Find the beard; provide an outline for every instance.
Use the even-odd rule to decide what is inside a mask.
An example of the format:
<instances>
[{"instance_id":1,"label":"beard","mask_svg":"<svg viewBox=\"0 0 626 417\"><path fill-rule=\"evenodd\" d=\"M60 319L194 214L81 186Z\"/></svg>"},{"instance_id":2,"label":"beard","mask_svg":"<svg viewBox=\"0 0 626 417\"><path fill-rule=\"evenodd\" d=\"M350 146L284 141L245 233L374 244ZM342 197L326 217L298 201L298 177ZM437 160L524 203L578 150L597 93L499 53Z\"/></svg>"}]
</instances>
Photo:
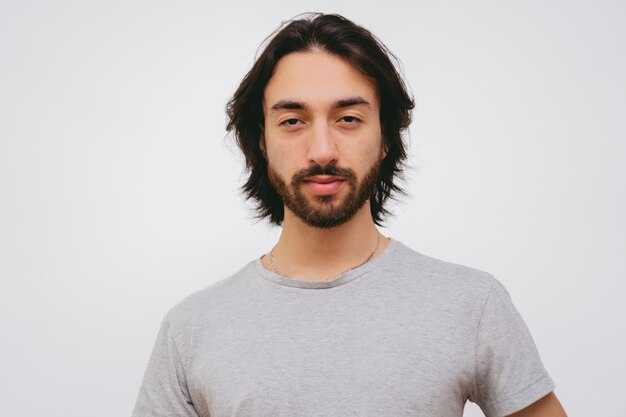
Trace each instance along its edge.
<instances>
[{"instance_id":1,"label":"beard","mask_svg":"<svg viewBox=\"0 0 626 417\"><path fill-rule=\"evenodd\" d=\"M350 169L339 168L334 165L329 165L323 168L318 165L297 172L291 179L291 190L283 179L268 165L268 174L270 182L283 201L286 207L305 223L310 226L323 229L335 227L345 223L353 217L373 195L376 189L381 163L379 159L369 170L360 182L357 178L356 174ZM314 201L309 201L300 189L306 179L317 175L330 175L339 177L344 180L349 189L348 194L340 201L336 201L338 197L331 195L317 196L313 197Z\"/></svg>"}]
</instances>

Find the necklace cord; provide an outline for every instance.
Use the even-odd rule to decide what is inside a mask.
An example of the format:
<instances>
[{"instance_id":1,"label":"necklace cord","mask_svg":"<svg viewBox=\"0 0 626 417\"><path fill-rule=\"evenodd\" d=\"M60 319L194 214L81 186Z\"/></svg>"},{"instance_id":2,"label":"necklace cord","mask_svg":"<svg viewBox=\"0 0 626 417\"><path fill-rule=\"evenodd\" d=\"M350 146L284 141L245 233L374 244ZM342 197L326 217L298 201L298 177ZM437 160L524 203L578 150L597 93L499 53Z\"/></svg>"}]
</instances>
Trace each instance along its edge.
<instances>
[{"instance_id":1,"label":"necklace cord","mask_svg":"<svg viewBox=\"0 0 626 417\"><path fill-rule=\"evenodd\" d=\"M374 249L370 254L365 261L359 264L344 271L338 275L328 280L334 280L359 267L369 262L376 252L380 246L381 236L380 231L377 234L377 240L376 245ZM283 277L293 279L293 278L286 275L280 273L274 261L274 250L276 246L274 246L268 255L268 260L273 272Z\"/></svg>"}]
</instances>

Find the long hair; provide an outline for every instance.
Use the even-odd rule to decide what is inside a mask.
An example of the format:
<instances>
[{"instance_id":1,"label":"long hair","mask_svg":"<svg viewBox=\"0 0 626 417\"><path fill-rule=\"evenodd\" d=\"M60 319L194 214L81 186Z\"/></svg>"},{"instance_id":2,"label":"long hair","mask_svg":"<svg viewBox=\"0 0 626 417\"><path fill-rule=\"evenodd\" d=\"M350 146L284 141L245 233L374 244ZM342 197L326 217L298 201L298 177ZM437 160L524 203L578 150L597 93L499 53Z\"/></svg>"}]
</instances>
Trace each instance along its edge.
<instances>
[{"instance_id":1,"label":"long hair","mask_svg":"<svg viewBox=\"0 0 626 417\"><path fill-rule=\"evenodd\" d=\"M248 176L242 188L246 198L255 201L257 218L268 218L271 223L281 225L284 218L284 208L283 201L269 181L266 160L261 151L259 143L264 124L263 101L265 88L273 74L276 65L280 59L290 53L312 50L321 50L341 57L367 76L375 80L380 100L380 118L383 142L387 154L381 162L380 172L375 189L370 198L371 213L375 223L380 226L388 212L384 206L385 202L396 194L405 194L397 182L402 176L407 151L401 134L409 127L414 102L408 93L405 85L391 59L397 60L393 54L368 30L339 15L333 14L314 14L309 17L288 22L272 37L227 104L226 111L228 117L227 132L233 132L238 146L244 155Z\"/></svg>"}]
</instances>

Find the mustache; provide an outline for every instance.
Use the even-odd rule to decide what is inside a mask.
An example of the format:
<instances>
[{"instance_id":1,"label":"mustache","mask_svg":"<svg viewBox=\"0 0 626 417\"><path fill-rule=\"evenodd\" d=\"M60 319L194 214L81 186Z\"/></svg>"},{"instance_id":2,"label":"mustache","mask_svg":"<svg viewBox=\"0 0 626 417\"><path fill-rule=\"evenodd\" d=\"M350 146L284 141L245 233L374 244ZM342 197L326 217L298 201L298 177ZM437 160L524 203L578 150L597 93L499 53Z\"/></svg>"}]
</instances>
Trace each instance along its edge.
<instances>
[{"instance_id":1,"label":"mustache","mask_svg":"<svg viewBox=\"0 0 626 417\"><path fill-rule=\"evenodd\" d=\"M351 169L341 168L333 164L324 166L316 165L311 167L297 172L292 178L291 185L297 187L309 177L321 175L325 175L341 177L353 183L356 179L356 175Z\"/></svg>"}]
</instances>

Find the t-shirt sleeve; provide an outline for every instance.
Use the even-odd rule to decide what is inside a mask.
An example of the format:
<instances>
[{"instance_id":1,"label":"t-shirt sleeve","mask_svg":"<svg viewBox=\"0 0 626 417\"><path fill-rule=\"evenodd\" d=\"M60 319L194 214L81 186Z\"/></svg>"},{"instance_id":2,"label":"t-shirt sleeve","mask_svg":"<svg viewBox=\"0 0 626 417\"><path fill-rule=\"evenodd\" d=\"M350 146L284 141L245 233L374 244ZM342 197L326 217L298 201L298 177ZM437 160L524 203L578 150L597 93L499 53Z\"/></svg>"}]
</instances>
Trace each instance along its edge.
<instances>
[{"instance_id":1,"label":"t-shirt sleeve","mask_svg":"<svg viewBox=\"0 0 626 417\"><path fill-rule=\"evenodd\" d=\"M170 324L167 317L162 322L142 383L132 417L199 417L190 398L186 382L185 373L177 347L170 328Z\"/></svg>"},{"instance_id":2,"label":"t-shirt sleeve","mask_svg":"<svg viewBox=\"0 0 626 417\"><path fill-rule=\"evenodd\" d=\"M475 351L475 378L472 392L469 399L478 404L487 417L503 417L521 410L554 390L555 385L542 364L539 354L528 328L512 302L509 293L499 281L494 279L478 326Z\"/></svg>"}]
</instances>

